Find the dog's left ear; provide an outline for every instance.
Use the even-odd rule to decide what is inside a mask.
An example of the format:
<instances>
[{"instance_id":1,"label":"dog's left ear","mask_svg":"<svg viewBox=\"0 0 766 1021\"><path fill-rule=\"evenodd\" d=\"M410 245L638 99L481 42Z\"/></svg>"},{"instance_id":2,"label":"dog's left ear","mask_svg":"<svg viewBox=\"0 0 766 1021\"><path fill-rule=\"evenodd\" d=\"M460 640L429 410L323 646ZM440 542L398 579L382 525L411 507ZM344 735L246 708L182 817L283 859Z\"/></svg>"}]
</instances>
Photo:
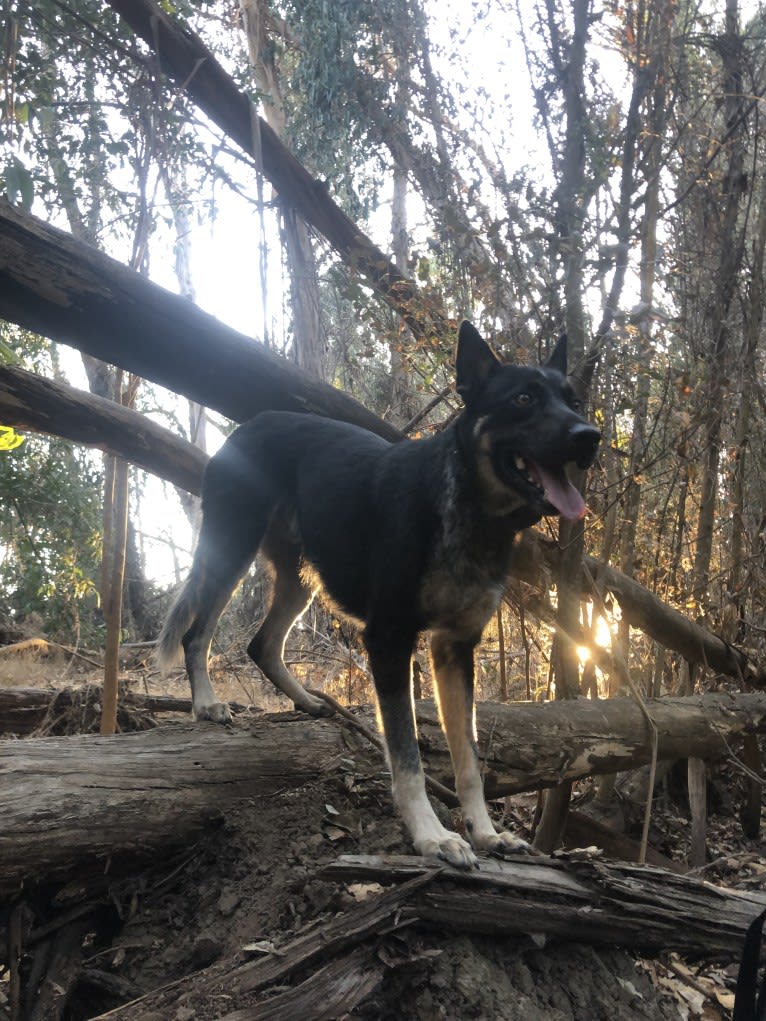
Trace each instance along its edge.
<instances>
[{"instance_id":1,"label":"dog's left ear","mask_svg":"<svg viewBox=\"0 0 766 1021\"><path fill-rule=\"evenodd\" d=\"M484 387L492 374L501 364L489 346L470 322L463 320L459 331L456 358L456 388L466 405L470 403L471 399Z\"/></svg>"},{"instance_id":2,"label":"dog's left ear","mask_svg":"<svg viewBox=\"0 0 766 1021\"><path fill-rule=\"evenodd\" d=\"M566 377L567 374L567 336L564 332L557 341L552 352L542 367L554 369Z\"/></svg>"}]
</instances>

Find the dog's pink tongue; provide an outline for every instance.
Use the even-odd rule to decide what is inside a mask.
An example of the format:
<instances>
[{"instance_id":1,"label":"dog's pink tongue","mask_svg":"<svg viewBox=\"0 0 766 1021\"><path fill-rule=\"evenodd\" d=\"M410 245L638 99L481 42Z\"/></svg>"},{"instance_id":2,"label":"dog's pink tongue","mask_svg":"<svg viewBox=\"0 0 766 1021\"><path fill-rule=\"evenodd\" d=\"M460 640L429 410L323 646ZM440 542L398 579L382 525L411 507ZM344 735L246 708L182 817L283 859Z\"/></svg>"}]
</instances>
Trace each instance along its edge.
<instances>
[{"instance_id":1,"label":"dog's pink tongue","mask_svg":"<svg viewBox=\"0 0 766 1021\"><path fill-rule=\"evenodd\" d=\"M555 475L538 464L533 462L528 462L528 466L538 482L544 488L546 498L560 513L564 517L570 520L579 520L588 512L583 498L576 488L570 483L562 469L559 474Z\"/></svg>"}]
</instances>

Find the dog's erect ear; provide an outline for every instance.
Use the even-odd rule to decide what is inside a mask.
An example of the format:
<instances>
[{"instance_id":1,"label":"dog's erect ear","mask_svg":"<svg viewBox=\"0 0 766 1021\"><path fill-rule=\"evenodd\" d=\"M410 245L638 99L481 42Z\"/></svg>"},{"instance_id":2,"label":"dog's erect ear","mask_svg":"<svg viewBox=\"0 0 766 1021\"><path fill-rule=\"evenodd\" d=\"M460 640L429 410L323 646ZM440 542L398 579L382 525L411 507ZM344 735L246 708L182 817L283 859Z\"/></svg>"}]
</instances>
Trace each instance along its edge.
<instances>
[{"instance_id":1,"label":"dog's erect ear","mask_svg":"<svg viewBox=\"0 0 766 1021\"><path fill-rule=\"evenodd\" d=\"M465 404L469 404L471 400L486 384L491 375L501 364L491 349L471 323L463 320L459 330L456 358L456 388Z\"/></svg>"},{"instance_id":2,"label":"dog's erect ear","mask_svg":"<svg viewBox=\"0 0 766 1021\"><path fill-rule=\"evenodd\" d=\"M550 368L558 371L565 376L567 375L567 336L564 332L557 341L552 352L544 364L543 368Z\"/></svg>"}]
</instances>

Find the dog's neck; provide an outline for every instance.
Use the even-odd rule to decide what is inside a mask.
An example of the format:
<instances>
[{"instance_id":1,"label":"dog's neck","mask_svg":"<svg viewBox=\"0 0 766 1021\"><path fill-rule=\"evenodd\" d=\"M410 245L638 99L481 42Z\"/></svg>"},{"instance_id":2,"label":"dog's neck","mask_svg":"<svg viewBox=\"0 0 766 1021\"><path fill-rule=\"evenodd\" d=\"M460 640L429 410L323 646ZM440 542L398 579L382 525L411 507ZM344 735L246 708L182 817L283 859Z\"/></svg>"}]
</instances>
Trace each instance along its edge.
<instances>
[{"instance_id":1,"label":"dog's neck","mask_svg":"<svg viewBox=\"0 0 766 1021\"><path fill-rule=\"evenodd\" d=\"M504 518L516 530L520 530L540 520L543 515L531 507L519 493L501 483L491 465L491 451L488 438L486 444L476 442L475 433L479 420L464 410L442 435L452 434L448 470L453 474L457 500L469 506L474 517L478 511L485 517L493 519Z\"/></svg>"}]
</instances>

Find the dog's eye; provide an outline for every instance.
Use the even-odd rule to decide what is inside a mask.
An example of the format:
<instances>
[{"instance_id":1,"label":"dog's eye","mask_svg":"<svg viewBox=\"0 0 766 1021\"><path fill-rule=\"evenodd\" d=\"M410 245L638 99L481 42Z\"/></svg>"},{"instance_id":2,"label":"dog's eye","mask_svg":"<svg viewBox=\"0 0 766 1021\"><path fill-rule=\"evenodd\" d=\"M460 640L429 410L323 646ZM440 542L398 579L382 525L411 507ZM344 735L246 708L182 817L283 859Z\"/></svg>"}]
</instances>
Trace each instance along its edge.
<instances>
[{"instance_id":1,"label":"dog's eye","mask_svg":"<svg viewBox=\"0 0 766 1021\"><path fill-rule=\"evenodd\" d=\"M532 402L532 397L528 392L523 392L514 396L513 403L520 407L524 407L529 406Z\"/></svg>"},{"instance_id":2,"label":"dog's eye","mask_svg":"<svg viewBox=\"0 0 766 1021\"><path fill-rule=\"evenodd\" d=\"M571 398L570 405L575 412L582 412L583 404L581 400L577 398Z\"/></svg>"}]
</instances>

